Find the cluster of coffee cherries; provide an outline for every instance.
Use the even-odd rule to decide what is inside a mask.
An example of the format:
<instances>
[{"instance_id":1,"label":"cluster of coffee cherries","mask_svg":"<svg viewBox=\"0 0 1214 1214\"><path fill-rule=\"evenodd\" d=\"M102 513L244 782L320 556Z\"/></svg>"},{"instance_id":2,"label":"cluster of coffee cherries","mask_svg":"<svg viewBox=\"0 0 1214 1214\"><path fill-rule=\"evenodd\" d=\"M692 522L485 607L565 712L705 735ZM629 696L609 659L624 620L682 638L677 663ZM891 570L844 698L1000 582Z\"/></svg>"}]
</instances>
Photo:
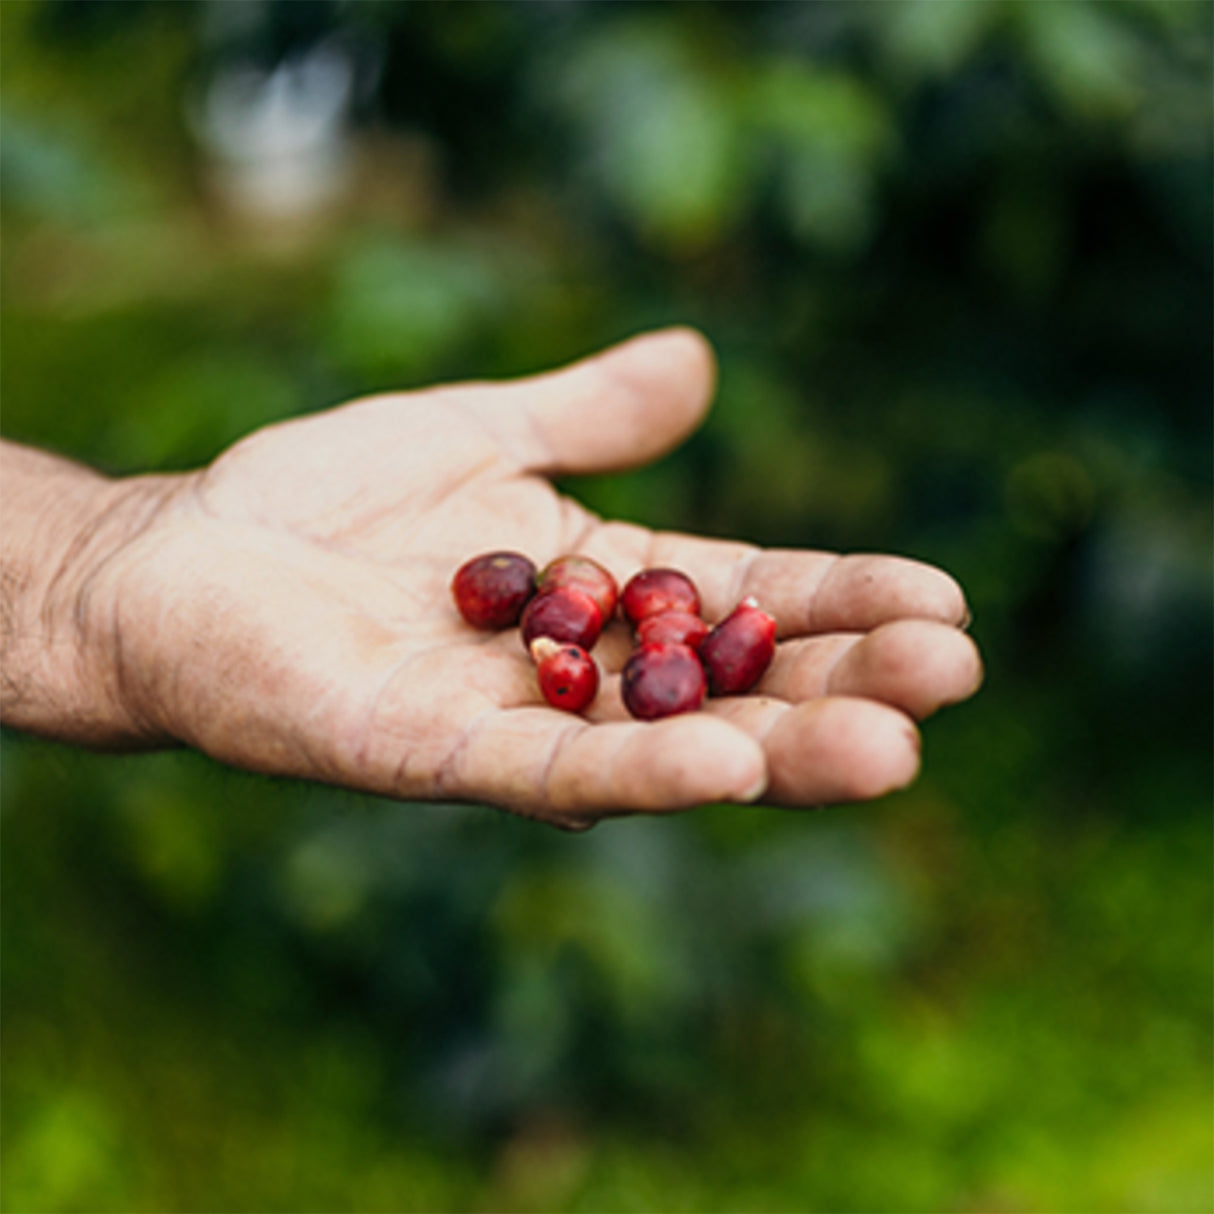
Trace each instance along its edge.
<instances>
[{"instance_id":1,"label":"cluster of coffee cherries","mask_svg":"<svg viewBox=\"0 0 1214 1214\"><path fill-rule=\"evenodd\" d=\"M638 719L651 720L698 709L707 695L736 695L753 689L768 666L775 651L775 621L749 596L712 628L702 619L700 597L691 579L677 569L647 568L633 576L620 591L612 574L590 558L573 555L559 557L539 572L530 558L516 552L498 551L475 557L459 568L452 581L452 595L463 618L477 629L500 630L519 625L523 642L535 663L540 690L549 705L577 713L592 704L600 682L599 667L590 653L601 632L618 611L632 626L636 645L621 672L621 696L629 712Z\"/></svg>"}]
</instances>

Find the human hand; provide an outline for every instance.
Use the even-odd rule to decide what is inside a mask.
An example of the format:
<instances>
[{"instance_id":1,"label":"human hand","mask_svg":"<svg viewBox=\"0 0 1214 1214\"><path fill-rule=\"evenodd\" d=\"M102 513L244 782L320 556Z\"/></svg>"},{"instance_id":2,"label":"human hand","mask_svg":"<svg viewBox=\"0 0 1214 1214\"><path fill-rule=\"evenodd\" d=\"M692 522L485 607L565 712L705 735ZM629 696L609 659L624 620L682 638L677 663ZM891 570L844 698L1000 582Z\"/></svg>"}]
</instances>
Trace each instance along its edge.
<instances>
[{"instance_id":1,"label":"human hand","mask_svg":"<svg viewBox=\"0 0 1214 1214\"><path fill-rule=\"evenodd\" d=\"M677 329L646 335L559 371L516 382L466 384L374 397L256 431L199 473L157 479L160 506L92 573L79 613L91 644L112 655L112 689L136 742L184 741L227 763L262 772L320 780L394 797L486 802L570 828L628 811L658 812L721 800L810 805L876 797L913 779L920 761L916 719L974 692L982 676L976 648L961 630L966 606L956 582L936 569L900 558L775 551L604 522L554 491L546 476L615 470L654 459L694 429L708 405L715 373L711 353L698 333ZM606 678L585 720L545 706L517 631L485 635L466 626L453 607L448 584L468 557L491 549L517 549L541 565L561 553L587 553L624 580L643 565L681 567L698 584L710 622L750 593L777 619L781 641L772 665L754 694L708 701L704 711L649 723L630 720L620 702L618 674L629 649L625 625L612 623L595 649Z\"/></svg>"}]
</instances>

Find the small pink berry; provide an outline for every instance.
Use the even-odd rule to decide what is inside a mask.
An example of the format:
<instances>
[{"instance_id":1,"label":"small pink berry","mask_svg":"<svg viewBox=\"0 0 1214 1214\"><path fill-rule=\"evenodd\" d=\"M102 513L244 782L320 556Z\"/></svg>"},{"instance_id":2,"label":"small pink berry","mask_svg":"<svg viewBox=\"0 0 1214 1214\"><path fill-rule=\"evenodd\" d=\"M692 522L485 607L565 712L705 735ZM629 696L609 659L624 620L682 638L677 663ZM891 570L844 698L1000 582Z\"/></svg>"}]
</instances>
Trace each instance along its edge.
<instances>
[{"instance_id":1,"label":"small pink berry","mask_svg":"<svg viewBox=\"0 0 1214 1214\"><path fill-rule=\"evenodd\" d=\"M731 695L746 692L755 686L769 665L775 652L775 620L759 608L756 599L748 596L723 620L713 628L700 646L699 655L707 674L710 692L714 695Z\"/></svg>"},{"instance_id":2,"label":"small pink berry","mask_svg":"<svg viewBox=\"0 0 1214 1214\"><path fill-rule=\"evenodd\" d=\"M464 619L473 627L486 630L503 629L517 624L524 607L536 592L536 567L527 557L516 552L498 551L475 557L461 566L454 576L451 588L456 605Z\"/></svg>"},{"instance_id":3,"label":"small pink berry","mask_svg":"<svg viewBox=\"0 0 1214 1214\"><path fill-rule=\"evenodd\" d=\"M603 616L596 601L586 593L570 586L538 594L526 605L520 621L523 642L528 648L537 637L547 637L560 642L574 644L588 650L595 645L603 625Z\"/></svg>"},{"instance_id":4,"label":"small pink berry","mask_svg":"<svg viewBox=\"0 0 1214 1214\"><path fill-rule=\"evenodd\" d=\"M697 651L709 632L709 627L698 615L680 611L668 611L643 618L636 627L636 638L639 644L651 643L684 644Z\"/></svg>"},{"instance_id":5,"label":"small pink berry","mask_svg":"<svg viewBox=\"0 0 1214 1214\"><path fill-rule=\"evenodd\" d=\"M539 573L538 588L540 593L566 587L572 587L590 595L598 604L604 620L610 620L615 610L619 593L617 583L611 573L591 558L575 555L567 555L556 558Z\"/></svg>"},{"instance_id":6,"label":"small pink berry","mask_svg":"<svg viewBox=\"0 0 1214 1214\"><path fill-rule=\"evenodd\" d=\"M627 582L620 596L620 605L625 616L634 626L648 616L670 611L678 611L696 615L700 613L700 599L696 587L686 575L676 570L664 568L651 568L640 571Z\"/></svg>"},{"instance_id":7,"label":"small pink berry","mask_svg":"<svg viewBox=\"0 0 1214 1214\"><path fill-rule=\"evenodd\" d=\"M545 636L540 636L530 643L530 652L537 668L538 683L545 700L553 707L576 713L583 711L594 700L599 684L599 671L596 663L584 649L577 645L559 642Z\"/></svg>"},{"instance_id":8,"label":"small pink berry","mask_svg":"<svg viewBox=\"0 0 1214 1214\"><path fill-rule=\"evenodd\" d=\"M622 670L621 681L621 694L628 711L635 717L644 720L652 720L699 709L706 695L705 673L695 652L687 645L650 643L641 645L630 657Z\"/></svg>"}]
</instances>

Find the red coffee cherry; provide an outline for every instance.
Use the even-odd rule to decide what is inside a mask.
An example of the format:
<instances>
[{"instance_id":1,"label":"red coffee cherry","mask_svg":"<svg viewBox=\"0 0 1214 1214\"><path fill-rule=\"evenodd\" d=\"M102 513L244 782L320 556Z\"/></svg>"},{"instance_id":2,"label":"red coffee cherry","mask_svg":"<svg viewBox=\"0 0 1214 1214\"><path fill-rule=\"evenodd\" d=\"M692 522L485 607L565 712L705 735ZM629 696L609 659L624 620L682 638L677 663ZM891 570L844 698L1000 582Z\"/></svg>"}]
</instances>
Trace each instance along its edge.
<instances>
[{"instance_id":1,"label":"red coffee cherry","mask_svg":"<svg viewBox=\"0 0 1214 1214\"><path fill-rule=\"evenodd\" d=\"M524 607L536 592L536 567L525 555L509 551L498 551L475 557L461 566L454 576L451 586L454 601L463 618L475 628L487 630L503 629L517 624Z\"/></svg>"},{"instance_id":2,"label":"red coffee cherry","mask_svg":"<svg viewBox=\"0 0 1214 1214\"><path fill-rule=\"evenodd\" d=\"M669 611L643 618L636 627L636 638L639 644L651 643L684 644L697 651L709 632L709 627L699 616L680 611Z\"/></svg>"},{"instance_id":3,"label":"red coffee cherry","mask_svg":"<svg viewBox=\"0 0 1214 1214\"><path fill-rule=\"evenodd\" d=\"M595 645L603 625L603 616L596 601L586 593L570 586L535 595L525 607L520 620L523 642L528 648L537 637L547 637L560 642L578 645L588 651Z\"/></svg>"},{"instance_id":4,"label":"red coffee cherry","mask_svg":"<svg viewBox=\"0 0 1214 1214\"><path fill-rule=\"evenodd\" d=\"M578 645L562 643L541 635L530 643L530 653L536 664L538 683L544 698L551 706L574 713L582 712L594 700L599 684L599 671L596 663L584 649Z\"/></svg>"},{"instance_id":5,"label":"red coffee cherry","mask_svg":"<svg viewBox=\"0 0 1214 1214\"><path fill-rule=\"evenodd\" d=\"M760 609L754 597L746 597L726 618L713 628L700 646L699 655L707 675L710 692L714 695L731 695L746 692L755 686L774 656L776 623L772 617Z\"/></svg>"},{"instance_id":6,"label":"red coffee cherry","mask_svg":"<svg viewBox=\"0 0 1214 1214\"><path fill-rule=\"evenodd\" d=\"M687 645L651 643L641 645L629 658L622 671L621 692L626 707L633 716L643 720L652 720L699 709L707 693L705 673L695 652Z\"/></svg>"},{"instance_id":7,"label":"red coffee cherry","mask_svg":"<svg viewBox=\"0 0 1214 1214\"><path fill-rule=\"evenodd\" d=\"M578 589L594 598L599 607L605 621L611 619L616 607L619 593L617 584L611 573L591 558L575 555L566 555L557 558L542 570L538 579L538 589L540 593L567 587Z\"/></svg>"},{"instance_id":8,"label":"red coffee cherry","mask_svg":"<svg viewBox=\"0 0 1214 1214\"><path fill-rule=\"evenodd\" d=\"M620 603L623 613L634 626L646 617L664 612L677 611L698 615L700 611L700 600L696 587L686 575L676 570L664 568L651 568L640 571L627 582L620 596Z\"/></svg>"}]
</instances>

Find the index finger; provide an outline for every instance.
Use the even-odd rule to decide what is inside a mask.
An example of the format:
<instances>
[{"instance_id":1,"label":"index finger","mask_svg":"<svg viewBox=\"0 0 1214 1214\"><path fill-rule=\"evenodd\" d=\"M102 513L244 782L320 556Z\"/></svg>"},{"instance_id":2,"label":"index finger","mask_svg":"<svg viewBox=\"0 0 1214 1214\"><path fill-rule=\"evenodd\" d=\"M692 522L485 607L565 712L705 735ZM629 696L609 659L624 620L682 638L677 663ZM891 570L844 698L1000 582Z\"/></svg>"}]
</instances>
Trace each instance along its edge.
<instances>
[{"instance_id":1,"label":"index finger","mask_svg":"<svg viewBox=\"0 0 1214 1214\"><path fill-rule=\"evenodd\" d=\"M952 577L936 567L912 559L876 554L846 554L790 549L764 549L748 544L668 532L651 533L627 524L606 524L588 539L584 549L625 579L642 566L666 566L683 570L699 588L704 616L709 622L722 618L746 595L753 595L762 607L776 618L781 637L840 631L865 631L898 619L919 618L962 627L969 617L962 589Z\"/></svg>"}]
</instances>

